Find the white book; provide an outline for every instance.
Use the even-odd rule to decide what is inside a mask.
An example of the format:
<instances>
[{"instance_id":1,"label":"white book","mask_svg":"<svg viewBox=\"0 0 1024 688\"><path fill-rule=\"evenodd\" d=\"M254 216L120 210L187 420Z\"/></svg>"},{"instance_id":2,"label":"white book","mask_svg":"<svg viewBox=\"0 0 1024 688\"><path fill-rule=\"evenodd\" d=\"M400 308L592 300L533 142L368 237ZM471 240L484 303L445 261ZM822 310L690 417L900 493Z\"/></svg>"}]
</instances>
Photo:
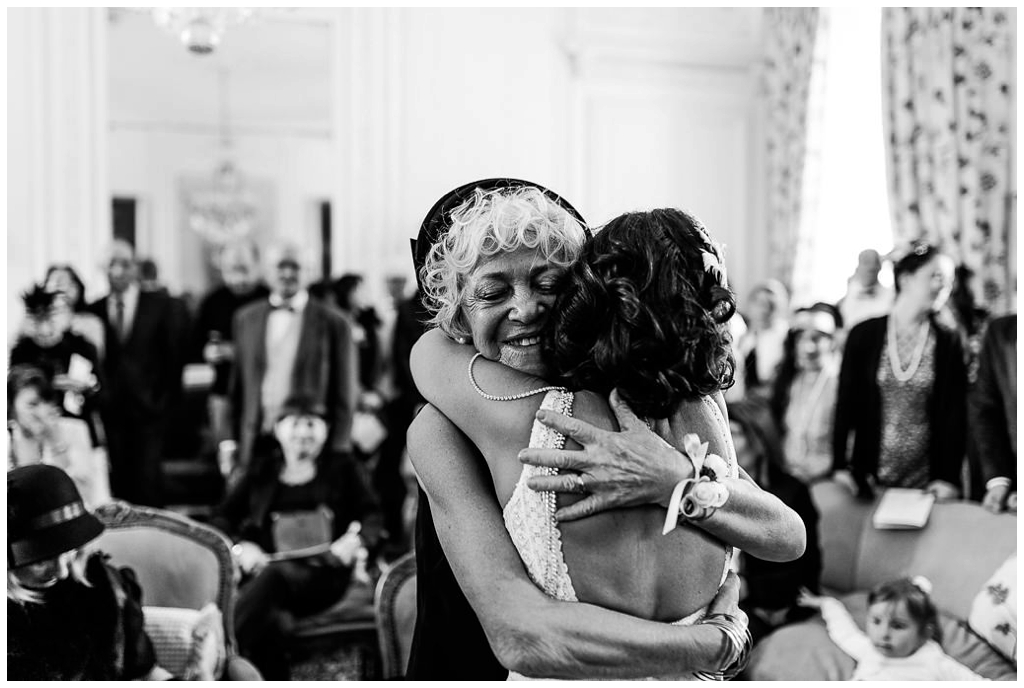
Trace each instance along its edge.
<instances>
[{"instance_id":1,"label":"white book","mask_svg":"<svg viewBox=\"0 0 1024 688\"><path fill-rule=\"evenodd\" d=\"M920 489L888 488L883 494L873 514L873 526L878 529L920 529L926 525L933 505L935 501L935 496Z\"/></svg>"}]
</instances>

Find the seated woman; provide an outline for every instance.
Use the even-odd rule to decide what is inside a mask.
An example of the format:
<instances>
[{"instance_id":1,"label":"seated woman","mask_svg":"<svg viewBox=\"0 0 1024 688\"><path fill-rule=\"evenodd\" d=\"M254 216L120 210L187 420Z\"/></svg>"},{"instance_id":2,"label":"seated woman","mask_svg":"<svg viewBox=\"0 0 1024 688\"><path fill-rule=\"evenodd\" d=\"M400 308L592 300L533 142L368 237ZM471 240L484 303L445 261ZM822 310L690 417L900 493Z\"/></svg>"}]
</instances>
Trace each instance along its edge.
<instances>
[{"instance_id":1,"label":"seated woman","mask_svg":"<svg viewBox=\"0 0 1024 688\"><path fill-rule=\"evenodd\" d=\"M32 464L7 472L8 530L7 680L43 680L47 681L165 679L171 674L157 665L152 643L145 632L140 589L130 568L113 568L99 552L87 553L82 549L103 531L103 525L86 510L73 481L58 467Z\"/></svg>"},{"instance_id":2,"label":"seated woman","mask_svg":"<svg viewBox=\"0 0 1024 688\"><path fill-rule=\"evenodd\" d=\"M797 517L746 478L737 476L720 390L729 383L732 368L724 325L735 308L716 249L698 221L674 209L618 217L584 246L577 262L568 225L534 189L509 193L479 192L452 214L453 228L428 255L423 281L440 329L425 333L413 350L412 365L416 383L427 400L464 432L484 456L510 535L535 583L553 598L587 602L645 619L686 624L698 620L720 587L734 545L752 549L769 558L793 558L803 550ZM526 481L539 471L523 468L516 455L525 446L563 447L568 439L533 422L538 406L571 414L608 429L616 426L604 397L613 387L672 444L685 448L693 463L679 481L668 519L657 505L615 509L577 521L555 524L555 509L573 500L527 489ZM545 385L545 375L560 379L579 393ZM688 527L673 529L682 503ZM473 347L453 343L447 336L472 340ZM690 676L689 666L681 665L675 677ZM701 463L716 470L699 473ZM575 475L581 493L587 486Z\"/></svg>"},{"instance_id":3,"label":"seated woman","mask_svg":"<svg viewBox=\"0 0 1024 688\"><path fill-rule=\"evenodd\" d=\"M46 375L38 369L27 365L14 365L8 372L8 419L9 445L8 470L21 466L41 463L59 467L68 473L74 481L87 508L91 510L111 500L108 470L105 451L93 447L88 428L82 420L60 415L55 402L55 393Z\"/></svg>"},{"instance_id":4,"label":"seated woman","mask_svg":"<svg viewBox=\"0 0 1024 688\"><path fill-rule=\"evenodd\" d=\"M381 520L376 499L353 458L324 448L328 432L324 409L302 398L286 401L274 429L277 444L257 448L252 467L231 490L210 522L235 540L233 551L243 575L235 611L235 626L241 654L254 662L266 679L287 679L290 671L282 646L294 616L310 615L326 609L343 597L358 562L365 560L380 538Z\"/></svg>"},{"instance_id":5,"label":"seated woman","mask_svg":"<svg viewBox=\"0 0 1024 688\"><path fill-rule=\"evenodd\" d=\"M750 631L755 643L775 628L811 616L806 609L798 606L797 601L801 587L818 594L821 562L817 528L819 516L807 485L784 470L781 445L767 404L756 398L729 403L730 425L739 465L763 488L776 496L799 515L806 528L807 544L803 556L788 562L765 561L747 553L742 553L739 564L741 587L741 608L748 613Z\"/></svg>"}]
</instances>

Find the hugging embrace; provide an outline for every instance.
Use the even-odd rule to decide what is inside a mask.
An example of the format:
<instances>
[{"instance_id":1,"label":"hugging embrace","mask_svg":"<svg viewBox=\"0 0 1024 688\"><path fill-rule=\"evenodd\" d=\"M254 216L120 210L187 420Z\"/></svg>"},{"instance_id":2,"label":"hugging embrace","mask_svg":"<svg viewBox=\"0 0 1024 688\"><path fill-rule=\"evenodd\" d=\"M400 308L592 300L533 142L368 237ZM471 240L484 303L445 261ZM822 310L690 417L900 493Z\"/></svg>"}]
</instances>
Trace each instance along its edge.
<instances>
[{"instance_id":1,"label":"hugging embrace","mask_svg":"<svg viewBox=\"0 0 1024 688\"><path fill-rule=\"evenodd\" d=\"M434 326L415 345L410 362L417 387L428 402L409 429L408 448L421 488L416 538L418 615L407 676L414 679L595 678L711 679L736 676L750 648L745 616L738 608L738 582L729 570L734 546L765 560L788 561L803 553L806 534L800 517L737 468L722 391L732 383L733 363L726 323L736 310L718 248L696 217L675 209L624 214L591 236L582 217L564 199L534 183L511 179L490 179L461 186L440 199L427 215L413 249L420 289Z\"/></svg>"}]
</instances>

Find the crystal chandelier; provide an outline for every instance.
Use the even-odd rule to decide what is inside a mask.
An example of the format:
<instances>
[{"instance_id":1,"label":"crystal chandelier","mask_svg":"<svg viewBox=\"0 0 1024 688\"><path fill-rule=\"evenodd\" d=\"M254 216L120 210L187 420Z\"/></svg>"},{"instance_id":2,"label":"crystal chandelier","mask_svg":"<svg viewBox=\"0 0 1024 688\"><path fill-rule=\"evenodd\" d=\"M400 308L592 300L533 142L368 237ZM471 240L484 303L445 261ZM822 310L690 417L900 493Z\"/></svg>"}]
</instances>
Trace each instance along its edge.
<instances>
[{"instance_id":1,"label":"crystal chandelier","mask_svg":"<svg viewBox=\"0 0 1024 688\"><path fill-rule=\"evenodd\" d=\"M219 43L225 31L229 26L241 24L248 20L256 11L252 8L184 8L163 7L151 9L154 19L157 24L178 36L183 44L193 53L203 55L212 53Z\"/></svg>"},{"instance_id":2,"label":"crystal chandelier","mask_svg":"<svg viewBox=\"0 0 1024 688\"><path fill-rule=\"evenodd\" d=\"M227 241L252 234L257 225L257 198L233 160L228 108L227 70L221 68L219 75L221 134L221 161L216 168L209 186L192 194L187 203L187 220L190 228L214 244L222 244Z\"/></svg>"}]
</instances>

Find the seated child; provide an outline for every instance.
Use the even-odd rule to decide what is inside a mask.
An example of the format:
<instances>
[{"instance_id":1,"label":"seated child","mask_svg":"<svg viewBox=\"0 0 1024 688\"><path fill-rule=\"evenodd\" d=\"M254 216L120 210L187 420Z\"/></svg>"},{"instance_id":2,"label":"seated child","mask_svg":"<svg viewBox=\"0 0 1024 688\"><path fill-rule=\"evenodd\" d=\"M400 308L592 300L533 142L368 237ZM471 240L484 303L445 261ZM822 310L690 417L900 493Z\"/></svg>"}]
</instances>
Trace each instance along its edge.
<instances>
[{"instance_id":1,"label":"seated child","mask_svg":"<svg viewBox=\"0 0 1024 688\"><path fill-rule=\"evenodd\" d=\"M817 596L804 589L797 601L800 605L820 610L831 640L858 663L850 680L986 680L946 654L939 644L940 636L936 609L930 598L931 584L923 575L882 583L869 593L866 632L862 632L841 602L833 598Z\"/></svg>"}]
</instances>

